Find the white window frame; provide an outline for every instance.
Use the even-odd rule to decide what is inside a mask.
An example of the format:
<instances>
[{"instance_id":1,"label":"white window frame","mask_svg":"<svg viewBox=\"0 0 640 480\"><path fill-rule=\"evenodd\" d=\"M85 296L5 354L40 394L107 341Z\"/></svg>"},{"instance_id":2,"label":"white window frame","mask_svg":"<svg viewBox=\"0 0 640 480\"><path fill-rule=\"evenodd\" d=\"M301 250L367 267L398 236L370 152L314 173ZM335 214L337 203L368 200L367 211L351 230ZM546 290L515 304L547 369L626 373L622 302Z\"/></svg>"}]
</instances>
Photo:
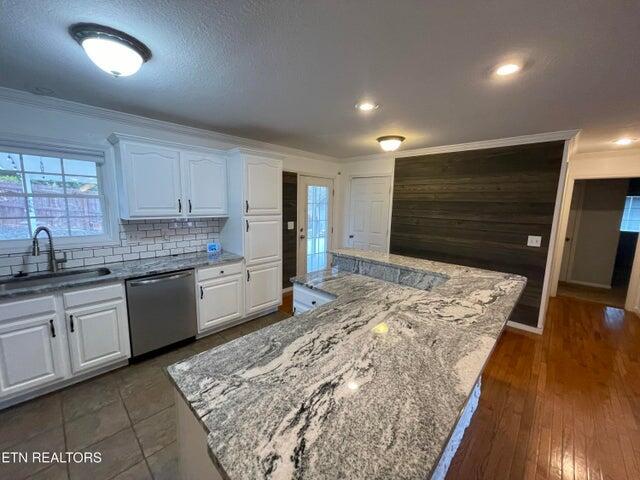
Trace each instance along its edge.
<instances>
[{"instance_id":1,"label":"white window frame","mask_svg":"<svg viewBox=\"0 0 640 480\"><path fill-rule=\"evenodd\" d=\"M112 148L106 143L102 145L87 145L66 141L4 135L0 135L0 151L22 153L22 151L37 151L54 156L64 157L65 153L73 158L73 154L104 158L102 163L96 163L97 176L103 199L103 227L104 231L102 235L78 237L58 237L54 235L54 243L56 250L65 249L74 249L90 247L99 247L120 244L120 234L115 176L115 161ZM18 239L16 240L0 240L0 253L6 254L30 252L31 244L31 239Z\"/></svg>"}]
</instances>

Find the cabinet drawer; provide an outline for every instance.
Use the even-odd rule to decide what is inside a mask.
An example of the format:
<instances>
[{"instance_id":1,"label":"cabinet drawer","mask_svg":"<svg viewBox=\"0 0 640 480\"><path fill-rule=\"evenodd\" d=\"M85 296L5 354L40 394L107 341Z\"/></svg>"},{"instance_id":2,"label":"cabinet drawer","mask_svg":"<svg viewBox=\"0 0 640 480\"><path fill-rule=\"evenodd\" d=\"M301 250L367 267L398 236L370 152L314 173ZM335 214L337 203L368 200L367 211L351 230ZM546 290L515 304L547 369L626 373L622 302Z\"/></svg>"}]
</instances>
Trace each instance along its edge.
<instances>
[{"instance_id":1,"label":"cabinet drawer","mask_svg":"<svg viewBox=\"0 0 640 480\"><path fill-rule=\"evenodd\" d=\"M64 293L63 298L65 307L69 308L101 302L120 299L125 297L124 289L122 284L112 284L110 285L95 287Z\"/></svg>"},{"instance_id":2,"label":"cabinet drawer","mask_svg":"<svg viewBox=\"0 0 640 480\"><path fill-rule=\"evenodd\" d=\"M242 273L242 264L240 261L239 263L227 264L216 266L199 268L197 271L197 280L201 281L218 278L231 275L240 274Z\"/></svg>"},{"instance_id":3,"label":"cabinet drawer","mask_svg":"<svg viewBox=\"0 0 640 480\"><path fill-rule=\"evenodd\" d=\"M309 308L314 308L334 300L333 296L296 284L294 287L294 302L297 304L303 305Z\"/></svg>"},{"instance_id":4,"label":"cabinet drawer","mask_svg":"<svg viewBox=\"0 0 640 480\"><path fill-rule=\"evenodd\" d=\"M56 312L54 295L47 295L40 297L0 304L0 321L11 320L29 316L52 312Z\"/></svg>"}]
</instances>

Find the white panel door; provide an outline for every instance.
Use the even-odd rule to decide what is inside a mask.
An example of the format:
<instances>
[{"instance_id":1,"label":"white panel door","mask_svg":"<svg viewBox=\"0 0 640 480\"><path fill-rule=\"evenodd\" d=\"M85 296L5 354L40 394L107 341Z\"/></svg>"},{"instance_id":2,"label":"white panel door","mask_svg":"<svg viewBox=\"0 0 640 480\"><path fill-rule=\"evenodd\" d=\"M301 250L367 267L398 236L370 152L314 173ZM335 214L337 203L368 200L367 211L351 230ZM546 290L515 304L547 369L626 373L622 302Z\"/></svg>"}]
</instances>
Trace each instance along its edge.
<instances>
[{"instance_id":1,"label":"white panel door","mask_svg":"<svg viewBox=\"0 0 640 480\"><path fill-rule=\"evenodd\" d=\"M153 145L133 143L123 143L122 152L122 160L129 203L129 216L145 218L160 217L174 217L182 215L186 212L185 200L182 195L180 155L178 151Z\"/></svg>"},{"instance_id":2,"label":"white panel door","mask_svg":"<svg viewBox=\"0 0 640 480\"><path fill-rule=\"evenodd\" d=\"M51 383L64 377L64 371L61 342L60 331L56 315L54 312L14 322L7 322L0 324L0 396L5 396L25 391Z\"/></svg>"},{"instance_id":3,"label":"white panel door","mask_svg":"<svg viewBox=\"0 0 640 480\"><path fill-rule=\"evenodd\" d=\"M185 174L185 195L187 203L185 207L188 215L193 216L222 216L227 215L227 177L226 160L220 157L192 152L183 152L183 162Z\"/></svg>"},{"instance_id":4,"label":"white panel door","mask_svg":"<svg viewBox=\"0 0 640 480\"><path fill-rule=\"evenodd\" d=\"M247 265L254 265L260 263L279 261L282 256L281 240L282 238L282 223L281 216L267 216L259 217L245 217L244 224L245 259Z\"/></svg>"},{"instance_id":5,"label":"white panel door","mask_svg":"<svg viewBox=\"0 0 640 480\"><path fill-rule=\"evenodd\" d=\"M350 197L349 246L361 249L388 252L388 237L390 194L390 177L384 177L356 177L351 180Z\"/></svg>"},{"instance_id":6,"label":"white panel door","mask_svg":"<svg viewBox=\"0 0 640 480\"><path fill-rule=\"evenodd\" d=\"M111 302L75 309L67 310L66 315L68 336L72 369L74 373L80 372L115 362L129 357L130 355L127 313L124 299L122 299Z\"/></svg>"},{"instance_id":7,"label":"white panel door","mask_svg":"<svg viewBox=\"0 0 640 480\"><path fill-rule=\"evenodd\" d=\"M246 288L245 292L246 302L246 313L247 315L261 311L281 304L281 292L282 288L281 277L281 262L266 264L253 267L246 267Z\"/></svg>"},{"instance_id":8,"label":"white panel door","mask_svg":"<svg viewBox=\"0 0 640 480\"><path fill-rule=\"evenodd\" d=\"M305 176L300 176L298 186L299 223L298 236L298 275L329 268L329 252L331 245L332 219L333 179Z\"/></svg>"},{"instance_id":9,"label":"white panel door","mask_svg":"<svg viewBox=\"0 0 640 480\"><path fill-rule=\"evenodd\" d=\"M248 157L245 161L245 199L244 212L248 215L270 215L281 214L282 210L281 202L282 192L282 168L280 160L275 160L256 157Z\"/></svg>"},{"instance_id":10,"label":"white panel door","mask_svg":"<svg viewBox=\"0 0 640 480\"><path fill-rule=\"evenodd\" d=\"M200 283L198 290L199 299L198 316L199 332L203 331L239 318L243 317L243 278L239 275L208 281Z\"/></svg>"}]
</instances>

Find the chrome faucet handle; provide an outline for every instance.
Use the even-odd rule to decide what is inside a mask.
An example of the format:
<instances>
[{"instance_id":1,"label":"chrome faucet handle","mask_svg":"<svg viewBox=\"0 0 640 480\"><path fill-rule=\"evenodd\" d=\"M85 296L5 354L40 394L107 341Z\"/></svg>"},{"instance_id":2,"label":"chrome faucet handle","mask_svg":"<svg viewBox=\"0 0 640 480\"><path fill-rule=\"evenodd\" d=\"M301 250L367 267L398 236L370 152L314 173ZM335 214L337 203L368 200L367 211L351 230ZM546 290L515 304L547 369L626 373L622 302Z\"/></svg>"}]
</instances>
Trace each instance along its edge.
<instances>
[{"instance_id":1,"label":"chrome faucet handle","mask_svg":"<svg viewBox=\"0 0 640 480\"><path fill-rule=\"evenodd\" d=\"M56 257L54 251L54 257L56 262L59 263L66 263L68 260L67 256L67 252L61 252L62 254L62 258Z\"/></svg>"}]
</instances>

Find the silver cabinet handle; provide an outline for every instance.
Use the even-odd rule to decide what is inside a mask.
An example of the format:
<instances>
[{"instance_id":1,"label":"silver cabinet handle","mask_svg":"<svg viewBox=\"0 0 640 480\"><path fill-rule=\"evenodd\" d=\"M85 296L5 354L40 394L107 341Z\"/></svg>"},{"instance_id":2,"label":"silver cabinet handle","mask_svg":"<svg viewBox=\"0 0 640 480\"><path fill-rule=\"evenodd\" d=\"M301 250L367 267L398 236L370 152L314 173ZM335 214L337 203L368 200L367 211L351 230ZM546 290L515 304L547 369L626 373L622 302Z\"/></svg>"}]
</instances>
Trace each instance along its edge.
<instances>
[{"instance_id":1,"label":"silver cabinet handle","mask_svg":"<svg viewBox=\"0 0 640 480\"><path fill-rule=\"evenodd\" d=\"M190 272L186 272L184 273L174 274L142 280L132 281L129 282L128 285L133 287L138 286L153 284L165 281L173 280L187 277L193 274Z\"/></svg>"}]
</instances>

